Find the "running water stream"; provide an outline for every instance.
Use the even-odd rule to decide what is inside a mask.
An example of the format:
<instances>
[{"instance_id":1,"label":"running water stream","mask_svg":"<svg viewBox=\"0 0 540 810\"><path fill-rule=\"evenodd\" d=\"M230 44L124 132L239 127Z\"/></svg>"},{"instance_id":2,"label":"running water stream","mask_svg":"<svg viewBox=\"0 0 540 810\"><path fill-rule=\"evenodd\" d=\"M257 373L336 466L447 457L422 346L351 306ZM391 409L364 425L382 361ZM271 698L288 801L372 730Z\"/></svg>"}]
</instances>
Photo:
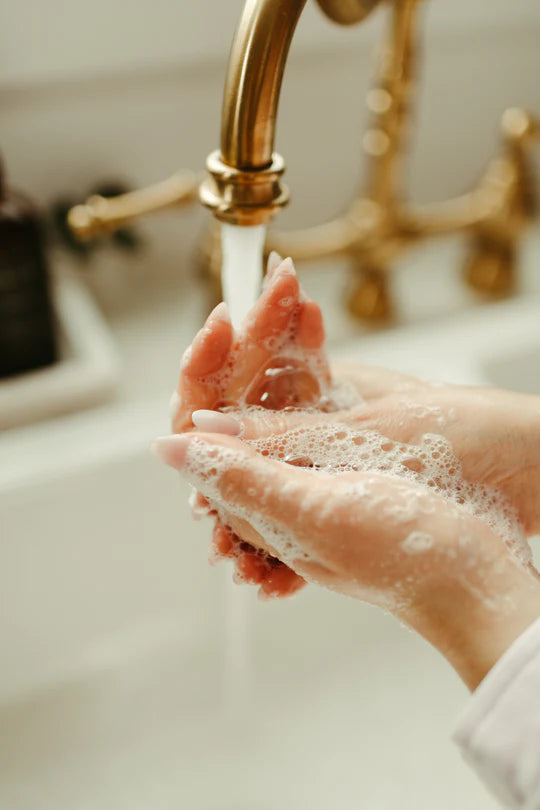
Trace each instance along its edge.
<instances>
[{"instance_id":1,"label":"running water stream","mask_svg":"<svg viewBox=\"0 0 540 810\"><path fill-rule=\"evenodd\" d=\"M223 297L228 306L233 325L235 329L239 328L248 312L256 301L260 293L263 270L262 263L266 229L265 225L253 226L236 226L222 223L222 276Z\"/></svg>"},{"instance_id":2,"label":"running water stream","mask_svg":"<svg viewBox=\"0 0 540 810\"><path fill-rule=\"evenodd\" d=\"M238 329L260 294L263 271L263 254L266 232L266 226L236 226L222 223L221 229L222 243L222 279L223 297L227 304L234 328ZM253 597L251 589L243 589L234 584L227 571L225 598L225 660L224 687L232 711L237 704L236 699L242 699L249 687L248 635L249 631L249 605Z\"/></svg>"}]
</instances>

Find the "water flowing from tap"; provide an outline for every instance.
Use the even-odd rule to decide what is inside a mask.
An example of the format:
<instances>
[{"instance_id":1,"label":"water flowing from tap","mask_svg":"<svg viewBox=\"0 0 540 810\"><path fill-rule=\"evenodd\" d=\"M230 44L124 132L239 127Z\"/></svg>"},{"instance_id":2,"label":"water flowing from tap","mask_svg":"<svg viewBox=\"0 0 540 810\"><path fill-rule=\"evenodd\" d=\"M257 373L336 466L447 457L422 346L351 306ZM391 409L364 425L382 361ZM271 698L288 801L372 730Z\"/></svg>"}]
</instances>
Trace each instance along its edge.
<instances>
[{"instance_id":1,"label":"water flowing from tap","mask_svg":"<svg viewBox=\"0 0 540 810\"><path fill-rule=\"evenodd\" d=\"M227 302L233 325L237 330L260 294L263 271L263 254L266 232L266 226L262 225L250 226L237 226L223 223L221 227L222 245L222 275L223 298Z\"/></svg>"},{"instance_id":2,"label":"water flowing from tap","mask_svg":"<svg viewBox=\"0 0 540 810\"><path fill-rule=\"evenodd\" d=\"M233 325L237 330L260 294L263 274L263 253L267 226L239 226L222 224L222 271L221 276L224 299L228 306ZM224 686L226 698L226 709L234 713L236 709L249 693L251 684L251 673L249 651L250 607L253 597L252 589L242 589L231 580L229 571L227 571L224 612L225 619Z\"/></svg>"}]
</instances>

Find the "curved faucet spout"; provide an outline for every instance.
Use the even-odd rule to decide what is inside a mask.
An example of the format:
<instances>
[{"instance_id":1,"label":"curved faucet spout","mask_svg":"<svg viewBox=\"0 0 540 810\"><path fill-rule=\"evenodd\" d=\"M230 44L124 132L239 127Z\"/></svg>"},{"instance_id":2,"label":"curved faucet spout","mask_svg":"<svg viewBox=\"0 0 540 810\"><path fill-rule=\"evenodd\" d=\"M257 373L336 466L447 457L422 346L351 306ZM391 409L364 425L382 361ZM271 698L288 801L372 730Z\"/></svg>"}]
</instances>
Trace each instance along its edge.
<instances>
[{"instance_id":1,"label":"curved faucet spout","mask_svg":"<svg viewBox=\"0 0 540 810\"><path fill-rule=\"evenodd\" d=\"M276 211L288 203L288 190L280 181L285 165L280 156L273 154L276 118L283 75L291 41L306 0L247 0L235 35L230 54L222 107L221 150L210 154L207 163L209 177L202 183L200 191L201 202L212 209L218 219L234 224L249 225L267 223Z\"/></svg>"},{"instance_id":2,"label":"curved faucet spout","mask_svg":"<svg viewBox=\"0 0 540 810\"><path fill-rule=\"evenodd\" d=\"M201 201L214 212L218 219L235 224L248 225L266 223L288 200L288 190L281 182L284 164L280 156L273 153L277 111L283 75L291 41L306 0L247 0L235 36L230 55L222 109L221 150L210 154L207 164L209 175L200 188ZM348 24L362 20L380 0L317 0L324 12L338 23Z\"/></svg>"},{"instance_id":3,"label":"curved faucet spout","mask_svg":"<svg viewBox=\"0 0 540 810\"><path fill-rule=\"evenodd\" d=\"M232 46L225 86L222 111L221 158L227 165L246 171L255 171L268 168L272 162L277 110L284 71L289 49L298 20L307 0L247 0Z\"/></svg>"}]
</instances>

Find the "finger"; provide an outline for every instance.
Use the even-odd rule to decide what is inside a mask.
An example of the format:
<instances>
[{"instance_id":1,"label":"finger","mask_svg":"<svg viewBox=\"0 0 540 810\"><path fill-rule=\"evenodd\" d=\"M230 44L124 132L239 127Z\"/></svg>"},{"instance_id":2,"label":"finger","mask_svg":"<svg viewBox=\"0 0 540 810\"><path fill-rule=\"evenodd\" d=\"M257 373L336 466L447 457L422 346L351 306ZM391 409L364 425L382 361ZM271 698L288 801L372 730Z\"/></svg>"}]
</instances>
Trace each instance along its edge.
<instances>
[{"instance_id":1,"label":"finger","mask_svg":"<svg viewBox=\"0 0 540 810\"><path fill-rule=\"evenodd\" d=\"M204 326L196 336L191 346L191 350L185 359L182 370L183 374L190 377L199 378L214 374L224 366L231 348L233 339L233 329L226 304L222 302L211 312Z\"/></svg>"},{"instance_id":2,"label":"finger","mask_svg":"<svg viewBox=\"0 0 540 810\"><path fill-rule=\"evenodd\" d=\"M262 599L282 598L293 594L306 585L306 580L286 565L280 564L270 570L262 582L259 592L259 597Z\"/></svg>"},{"instance_id":3,"label":"finger","mask_svg":"<svg viewBox=\"0 0 540 810\"><path fill-rule=\"evenodd\" d=\"M371 411L364 417L364 406L358 409L325 413L313 413L298 411L281 411L261 410L255 413L222 413L218 411L211 411L201 410L193 412L192 419L197 429L204 433L218 433L223 435L240 436L246 440L264 439L273 436L286 433L299 427L309 428L330 423L355 424L372 417Z\"/></svg>"},{"instance_id":4,"label":"finger","mask_svg":"<svg viewBox=\"0 0 540 810\"><path fill-rule=\"evenodd\" d=\"M314 300L308 299L301 304L298 316L298 338L302 347L308 350L318 350L322 348L325 340L325 333L322 314L319 306Z\"/></svg>"},{"instance_id":5,"label":"finger","mask_svg":"<svg viewBox=\"0 0 540 810\"><path fill-rule=\"evenodd\" d=\"M249 522L268 547L273 547L275 555L302 576L330 585L336 576L347 579L352 571L368 571L375 557L390 560L395 559L397 546L422 517L422 530L434 538L443 525L450 536L461 530L453 507L448 510L440 495L413 482L370 472L328 476L317 474L260 456L246 444L230 437L194 433L181 436L165 437L156 444L155 451L162 460L179 470L186 479L214 501L221 504L231 516L238 515Z\"/></svg>"},{"instance_id":6,"label":"finger","mask_svg":"<svg viewBox=\"0 0 540 810\"><path fill-rule=\"evenodd\" d=\"M307 414L291 411L266 411L249 416L249 414L236 417L232 414L208 410L197 410L192 415L192 420L197 429L204 433L216 433L233 436L241 435L243 439L255 439L283 433L300 426L316 424L328 418L321 414Z\"/></svg>"},{"instance_id":7,"label":"finger","mask_svg":"<svg viewBox=\"0 0 540 810\"><path fill-rule=\"evenodd\" d=\"M162 461L178 471L213 503L221 502L230 513L245 518L260 518L259 528L264 525L285 528L294 538L323 537L335 533L337 519L341 530L358 532L364 527L366 536L371 536L380 523L382 506L395 506L396 499L401 499L408 508L410 498L421 499L416 483L373 472L355 472L335 476L312 473L303 468L262 456L240 439L219 435L191 433L157 438L152 447L154 453ZM272 539L265 547L275 549L281 555L281 549ZM430 501L439 497L430 491L423 494Z\"/></svg>"},{"instance_id":8,"label":"finger","mask_svg":"<svg viewBox=\"0 0 540 810\"><path fill-rule=\"evenodd\" d=\"M177 390L173 396L170 406L173 430L180 432L192 427L191 414L196 409L211 409L219 398L220 388L218 382L211 378L226 365L234 338L234 333L226 306L223 302L216 307L207 319L206 323L184 355Z\"/></svg>"},{"instance_id":9,"label":"finger","mask_svg":"<svg viewBox=\"0 0 540 810\"><path fill-rule=\"evenodd\" d=\"M204 497L201 493L194 491L190 497L189 502L190 503L192 516L194 520L199 520L212 515L216 513L212 508L207 498Z\"/></svg>"},{"instance_id":10,"label":"finger","mask_svg":"<svg viewBox=\"0 0 540 810\"><path fill-rule=\"evenodd\" d=\"M178 471L202 493L213 500L221 501L229 512L248 518L261 533L265 541L269 538L266 528L270 529L269 544L275 548L280 558L288 561L297 549L290 547L289 536L304 539L310 535L317 536L325 533L325 521L312 521L313 510L323 503L328 493L322 488L321 481L301 468L290 466L261 456L240 440L225 436L189 433L182 435L163 437L154 442L153 449L158 458ZM274 527L287 530L283 536L272 531Z\"/></svg>"},{"instance_id":11,"label":"finger","mask_svg":"<svg viewBox=\"0 0 540 810\"><path fill-rule=\"evenodd\" d=\"M215 383L208 381L204 382L199 380L192 379L187 376L181 380L179 385L181 393L173 396L170 407L172 419L172 429L176 434L193 428L192 414L195 409L201 409L208 410L213 408L220 398L220 387Z\"/></svg>"},{"instance_id":12,"label":"finger","mask_svg":"<svg viewBox=\"0 0 540 810\"><path fill-rule=\"evenodd\" d=\"M231 528L227 526L217 519L212 533L212 540L209 560L212 565L223 559L231 559L235 557L237 544L235 541L237 539Z\"/></svg>"},{"instance_id":13,"label":"finger","mask_svg":"<svg viewBox=\"0 0 540 810\"><path fill-rule=\"evenodd\" d=\"M285 259L276 270L269 284L252 309L246 328L246 338L258 344L270 338L274 338L284 333L288 326L293 314L297 308L299 299L299 285L291 259Z\"/></svg>"},{"instance_id":14,"label":"finger","mask_svg":"<svg viewBox=\"0 0 540 810\"><path fill-rule=\"evenodd\" d=\"M267 286L278 267L282 264L283 258L275 251L271 251L268 257L267 265L267 269L265 279L265 286Z\"/></svg>"},{"instance_id":15,"label":"finger","mask_svg":"<svg viewBox=\"0 0 540 810\"><path fill-rule=\"evenodd\" d=\"M210 433L218 433L226 435L237 435L241 433L242 429L242 425L236 418L231 415L217 411L200 409L192 413L192 421L196 428L203 432Z\"/></svg>"},{"instance_id":16,"label":"finger","mask_svg":"<svg viewBox=\"0 0 540 810\"><path fill-rule=\"evenodd\" d=\"M259 555L256 549L252 548L245 548L239 550L235 563L235 569L234 578L235 582L257 585L261 584L270 571L270 565L267 559Z\"/></svg>"},{"instance_id":17,"label":"finger","mask_svg":"<svg viewBox=\"0 0 540 810\"><path fill-rule=\"evenodd\" d=\"M256 549L241 541L231 528L217 520L213 532L210 560L211 565L226 559L235 560L235 571L234 576L235 582L256 585L260 585L259 597L265 599L282 598L293 594L306 584L304 579L283 563L273 557L266 555L262 556Z\"/></svg>"},{"instance_id":18,"label":"finger","mask_svg":"<svg viewBox=\"0 0 540 810\"><path fill-rule=\"evenodd\" d=\"M199 430L204 433L218 433L223 435L238 436L245 440L265 439L300 428L313 428L330 424L342 424L363 429L376 429L387 422L381 418L377 422L375 409L361 405L356 408L328 413L320 412L258 410L260 411L249 413L240 412L223 414L215 411L197 411L193 413L193 420Z\"/></svg>"},{"instance_id":19,"label":"finger","mask_svg":"<svg viewBox=\"0 0 540 810\"><path fill-rule=\"evenodd\" d=\"M236 579L252 583L260 583L271 569L270 559L274 559L267 554L261 556L260 552L252 545L241 539L232 527L225 524L218 518L215 523L212 535L212 542L210 556L210 563L214 564L222 560L227 559L235 561Z\"/></svg>"},{"instance_id":20,"label":"finger","mask_svg":"<svg viewBox=\"0 0 540 810\"><path fill-rule=\"evenodd\" d=\"M289 411L265 411L254 415L247 414L242 416L242 419L238 421L240 428L239 434L246 440L264 439L273 436L285 433L300 427L313 427L328 421L328 416L324 414ZM333 421L336 421L337 414L332 414Z\"/></svg>"}]
</instances>

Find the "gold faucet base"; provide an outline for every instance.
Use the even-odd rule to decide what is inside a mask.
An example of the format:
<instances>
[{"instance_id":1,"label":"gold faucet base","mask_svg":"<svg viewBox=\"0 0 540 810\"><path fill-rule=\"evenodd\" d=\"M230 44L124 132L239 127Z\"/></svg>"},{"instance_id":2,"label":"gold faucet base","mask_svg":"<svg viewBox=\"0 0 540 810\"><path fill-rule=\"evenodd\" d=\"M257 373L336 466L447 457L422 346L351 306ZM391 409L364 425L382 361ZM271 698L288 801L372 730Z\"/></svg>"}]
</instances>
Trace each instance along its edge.
<instances>
[{"instance_id":1,"label":"gold faucet base","mask_svg":"<svg viewBox=\"0 0 540 810\"><path fill-rule=\"evenodd\" d=\"M289 192L287 187L281 183L281 176L285 169L283 158L274 152L269 166L255 170L244 170L229 166L222 160L220 151L215 151L208 156L207 165L209 176L201 184L199 192L201 202L212 211L218 220L236 225L247 226L268 223L277 211L289 202Z\"/></svg>"}]
</instances>

